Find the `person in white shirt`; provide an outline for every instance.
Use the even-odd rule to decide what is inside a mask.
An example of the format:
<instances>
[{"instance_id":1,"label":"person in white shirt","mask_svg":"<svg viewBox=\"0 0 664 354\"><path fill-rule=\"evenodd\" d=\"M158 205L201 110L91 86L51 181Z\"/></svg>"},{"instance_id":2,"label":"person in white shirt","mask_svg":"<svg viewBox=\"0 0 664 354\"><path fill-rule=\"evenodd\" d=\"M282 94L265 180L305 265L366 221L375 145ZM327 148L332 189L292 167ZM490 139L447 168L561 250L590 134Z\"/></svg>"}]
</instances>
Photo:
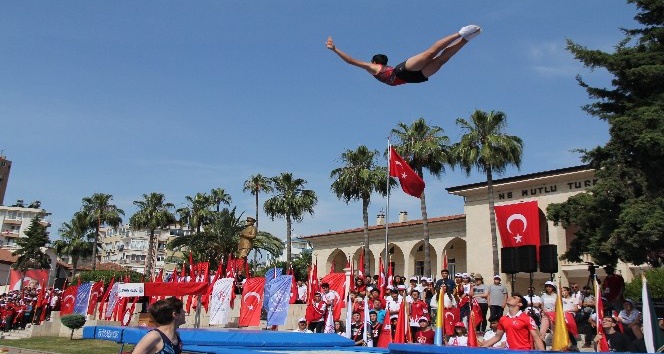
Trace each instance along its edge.
<instances>
[{"instance_id":1,"label":"person in white shirt","mask_svg":"<svg viewBox=\"0 0 664 354\"><path fill-rule=\"evenodd\" d=\"M467 346L468 342L467 331L463 322L457 322L454 326L455 333L450 337L448 341L448 345L453 346Z\"/></svg>"},{"instance_id":2,"label":"person in white shirt","mask_svg":"<svg viewBox=\"0 0 664 354\"><path fill-rule=\"evenodd\" d=\"M496 318L490 318L489 320L489 324L490 328L486 331L482 339L482 343L483 342L492 338L496 335L496 331L498 323L498 319ZM498 342L494 343L492 347L502 348L506 348L506 334L504 334Z\"/></svg>"},{"instance_id":3,"label":"person in white shirt","mask_svg":"<svg viewBox=\"0 0 664 354\"><path fill-rule=\"evenodd\" d=\"M562 287L561 298L562 305L563 311L568 312L573 312L575 315L580 308L580 305L575 298L571 296L571 291L569 287Z\"/></svg>"},{"instance_id":4,"label":"person in white shirt","mask_svg":"<svg viewBox=\"0 0 664 354\"><path fill-rule=\"evenodd\" d=\"M312 331L307 328L307 322L305 318L300 318L298 321L298 328L295 329L291 332L306 333L313 333Z\"/></svg>"},{"instance_id":5,"label":"person in white shirt","mask_svg":"<svg viewBox=\"0 0 664 354\"><path fill-rule=\"evenodd\" d=\"M400 295L396 289L392 289L391 291L390 289L390 296L387 297L386 302L386 312L390 315L397 315L399 311L402 300L403 302L403 297Z\"/></svg>"},{"instance_id":6,"label":"person in white shirt","mask_svg":"<svg viewBox=\"0 0 664 354\"><path fill-rule=\"evenodd\" d=\"M297 285L298 297L296 301L296 303L302 304L306 303L307 299L307 292L308 288L306 284L302 283L304 282L300 280L298 280Z\"/></svg>"}]
</instances>

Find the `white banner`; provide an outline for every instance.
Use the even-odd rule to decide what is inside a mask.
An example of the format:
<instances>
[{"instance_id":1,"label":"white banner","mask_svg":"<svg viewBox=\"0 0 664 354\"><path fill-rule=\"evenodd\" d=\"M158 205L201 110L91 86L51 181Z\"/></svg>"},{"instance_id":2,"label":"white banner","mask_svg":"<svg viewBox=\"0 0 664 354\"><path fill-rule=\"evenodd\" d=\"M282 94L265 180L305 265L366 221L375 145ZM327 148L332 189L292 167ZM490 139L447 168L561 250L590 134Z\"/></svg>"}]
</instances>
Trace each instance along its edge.
<instances>
[{"instance_id":1,"label":"white banner","mask_svg":"<svg viewBox=\"0 0 664 354\"><path fill-rule=\"evenodd\" d=\"M120 284L118 283L114 283L110 293L109 296L108 303L105 311L104 318L104 319L109 320L111 317L116 304L119 298L118 295L118 290L117 290Z\"/></svg>"},{"instance_id":2,"label":"white banner","mask_svg":"<svg viewBox=\"0 0 664 354\"><path fill-rule=\"evenodd\" d=\"M214 285L210 301L210 315L209 324L214 325L226 325L228 321L228 314L230 311L230 299L233 287L234 278L224 278L222 279L218 279Z\"/></svg>"},{"instance_id":3,"label":"white banner","mask_svg":"<svg viewBox=\"0 0 664 354\"><path fill-rule=\"evenodd\" d=\"M144 283L118 283L118 297L129 297L144 296Z\"/></svg>"}]
</instances>

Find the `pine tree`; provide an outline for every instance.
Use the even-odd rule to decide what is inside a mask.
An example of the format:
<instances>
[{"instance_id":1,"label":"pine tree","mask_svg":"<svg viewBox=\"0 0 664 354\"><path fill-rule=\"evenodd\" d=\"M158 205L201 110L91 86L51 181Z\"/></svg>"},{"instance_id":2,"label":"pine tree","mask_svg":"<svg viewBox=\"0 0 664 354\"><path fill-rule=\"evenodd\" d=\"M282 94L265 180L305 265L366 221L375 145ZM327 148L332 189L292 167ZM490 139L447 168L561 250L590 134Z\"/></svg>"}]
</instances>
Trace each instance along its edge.
<instances>
[{"instance_id":1,"label":"pine tree","mask_svg":"<svg viewBox=\"0 0 664 354\"><path fill-rule=\"evenodd\" d=\"M16 242L18 249L12 254L19 257L12 267L18 269L23 273L29 269L39 269L50 268L50 257L43 252L41 248L46 247L49 242L49 239L46 225L43 224L40 216L35 216L31 221L30 225L25 232L26 237L18 238Z\"/></svg>"},{"instance_id":2,"label":"pine tree","mask_svg":"<svg viewBox=\"0 0 664 354\"><path fill-rule=\"evenodd\" d=\"M628 0L636 5L639 11L635 18L643 27L635 29L622 29L627 37L617 45L613 53L589 49L568 40L568 50L587 67L592 69L603 68L613 75L612 88L593 87L580 77L576 79L594 101L583 109L609 124L610 138L606 144L591 150L582 150L582 160L594 168L598 182L586 193L575 195L563 203L550 205L547 211L549 219L566 227L573 226L578 230L564 258L573 261L581 261L581 254L588 253L600 264L615 264L618 259L636 264L647 262L658 264L664 253L664 178L662 172L664 164L664 63L664 0Z\"/></svg>"}]
</instances>

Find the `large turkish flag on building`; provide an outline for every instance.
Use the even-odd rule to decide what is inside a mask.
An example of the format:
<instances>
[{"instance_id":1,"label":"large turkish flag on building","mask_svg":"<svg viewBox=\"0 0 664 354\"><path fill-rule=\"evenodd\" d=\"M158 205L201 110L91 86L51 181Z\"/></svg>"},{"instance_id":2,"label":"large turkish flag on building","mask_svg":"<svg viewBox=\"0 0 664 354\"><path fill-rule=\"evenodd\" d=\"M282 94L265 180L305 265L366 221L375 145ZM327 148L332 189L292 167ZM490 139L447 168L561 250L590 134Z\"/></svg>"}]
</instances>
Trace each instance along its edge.
<instances>
[{"instance_id":1,"label":"large turkish flag on building","mask_svg":"<svg viewBox=\"0 0 664 354\"><path fill-rule=\"evenodd\" d=\"M528 245L534 245L539 248L540 242L539 209L536 201L532 201L498 206L495 207L496 220L500 234L503 247L516 247Z\"/></svg>"},{"instance_id":2,"label":"large turkish flag on building","mask_svg":"<svg viewBox=\"0 0 664 354\"><path fill-rule=\"evenodd\" d=\"M250 326L260 326L260 317L262 308L265 285L265 278L259 277L248 278L243 287L242 297L239 320L239 327Z\"/></svg>"}]
</instances>

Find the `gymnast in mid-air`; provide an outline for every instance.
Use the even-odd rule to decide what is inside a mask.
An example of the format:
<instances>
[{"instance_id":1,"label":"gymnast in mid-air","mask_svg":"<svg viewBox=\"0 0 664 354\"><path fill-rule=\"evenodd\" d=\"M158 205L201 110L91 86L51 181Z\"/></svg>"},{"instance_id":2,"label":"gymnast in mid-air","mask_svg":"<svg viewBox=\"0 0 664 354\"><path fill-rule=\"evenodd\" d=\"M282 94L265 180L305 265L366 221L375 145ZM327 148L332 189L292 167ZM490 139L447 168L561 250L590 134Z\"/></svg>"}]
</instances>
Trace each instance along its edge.
<instances>
[{"instance_id":1,"label":"gymnast in mid-air","mask_svg":"<svg viewBox=\"0 0 664 354\"><path fill-rule=\"evenodd\" d=\"M393 67L387 65L388 59L386 55L382 54L375 54L370 62L365 62L353 58L336 47L331 36L327 40L326 47L331 50L347 63L362 68L368 72L378 80L390 86L395 86L407 83L419 83L428 81L428 78L435 74L447 61L472 39L481 33L481 27L474 25L469 25L461 28L458 32L436 41L432 46L425 51L409 58L405 61Z\"/></svg>"}]
</instances>

